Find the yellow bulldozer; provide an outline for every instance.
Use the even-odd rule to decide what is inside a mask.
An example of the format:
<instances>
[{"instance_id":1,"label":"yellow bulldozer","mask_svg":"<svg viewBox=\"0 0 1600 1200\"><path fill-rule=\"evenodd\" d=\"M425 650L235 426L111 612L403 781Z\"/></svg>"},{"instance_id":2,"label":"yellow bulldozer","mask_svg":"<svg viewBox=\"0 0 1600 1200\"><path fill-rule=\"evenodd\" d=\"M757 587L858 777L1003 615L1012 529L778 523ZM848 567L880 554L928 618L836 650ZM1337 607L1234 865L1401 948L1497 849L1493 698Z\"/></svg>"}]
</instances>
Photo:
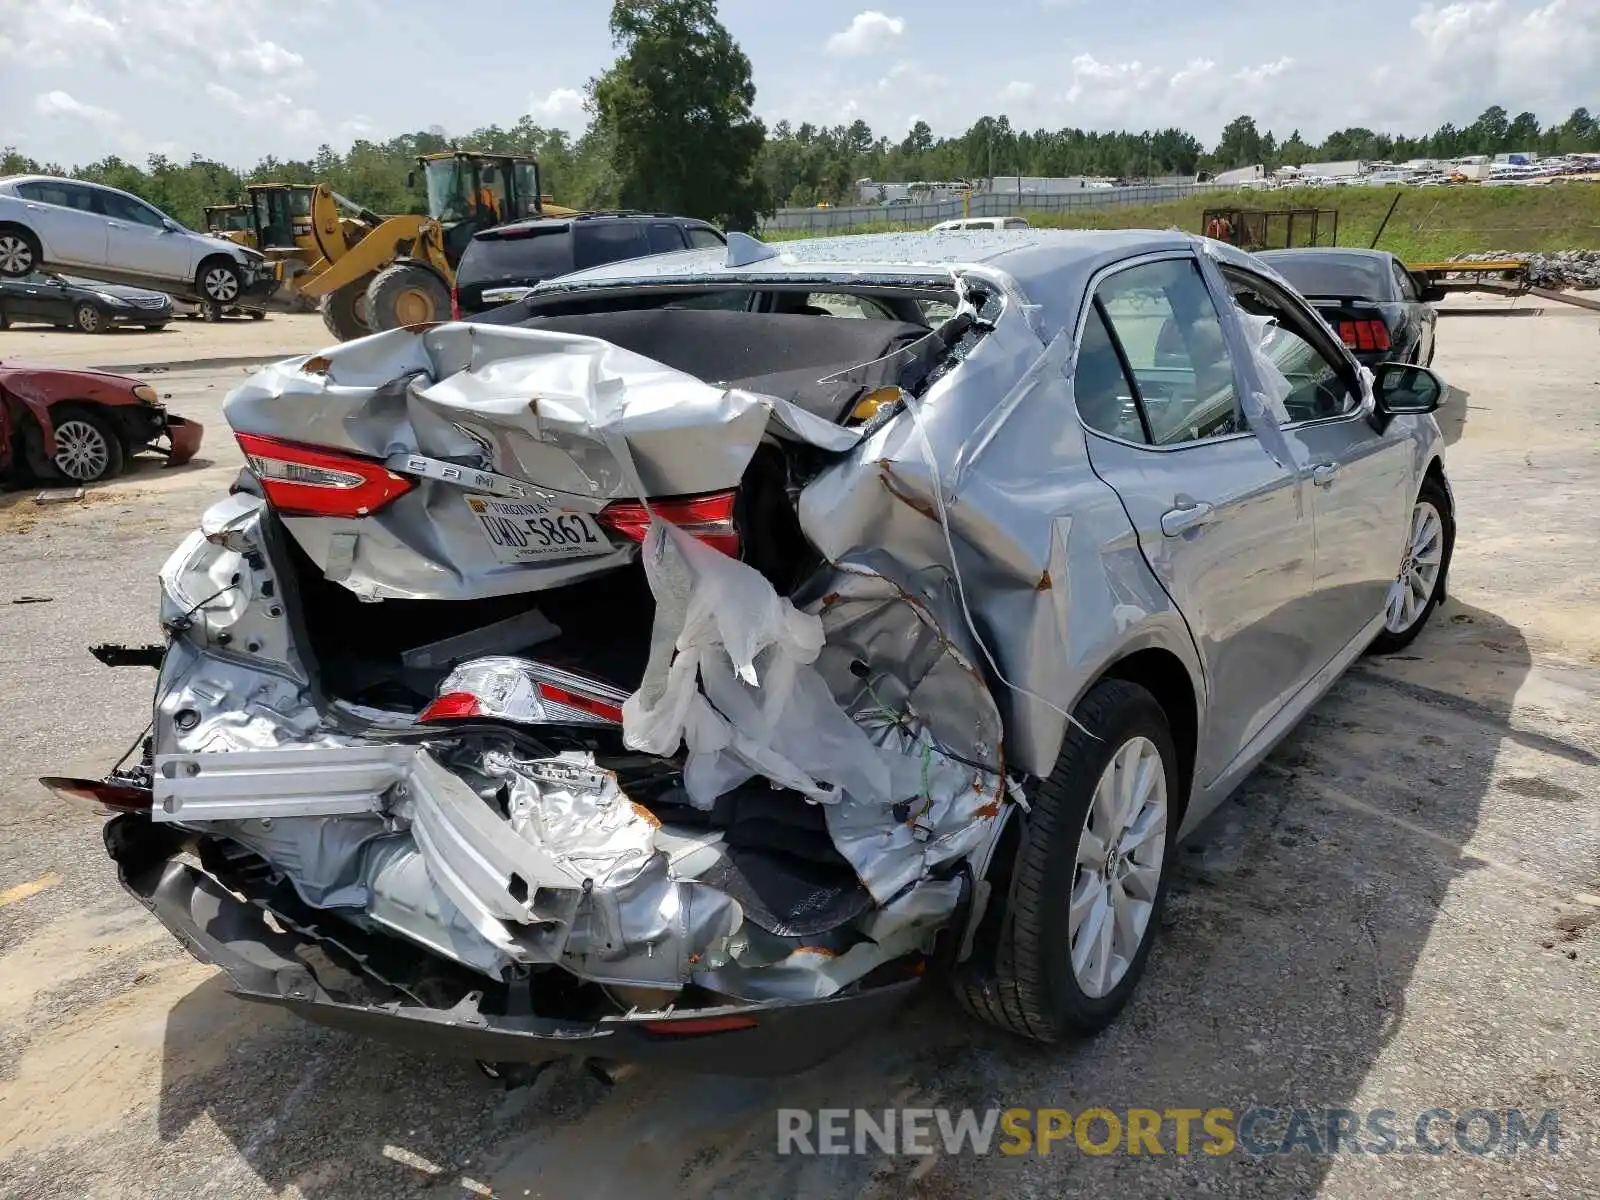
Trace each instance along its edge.
<instances>
[{"instance_id":1,"label":"yellow bulldozer","mask_svg":"<svg viewBox=\"0 0 1600 1200\"><path fill-rule=\"evenodd\" d=\"M260 184L248 186L251 229L258 249L278 266L281 301L315 300L330 331L342 341L401 326L448 319L455 268L467 243L477 231L528 217L572 215L576 210L555 207L541 194L538 161L528 156L451 151L418 158L427 194L428 213L384 217L320 184Z\"/></svg>"}]
</instances>

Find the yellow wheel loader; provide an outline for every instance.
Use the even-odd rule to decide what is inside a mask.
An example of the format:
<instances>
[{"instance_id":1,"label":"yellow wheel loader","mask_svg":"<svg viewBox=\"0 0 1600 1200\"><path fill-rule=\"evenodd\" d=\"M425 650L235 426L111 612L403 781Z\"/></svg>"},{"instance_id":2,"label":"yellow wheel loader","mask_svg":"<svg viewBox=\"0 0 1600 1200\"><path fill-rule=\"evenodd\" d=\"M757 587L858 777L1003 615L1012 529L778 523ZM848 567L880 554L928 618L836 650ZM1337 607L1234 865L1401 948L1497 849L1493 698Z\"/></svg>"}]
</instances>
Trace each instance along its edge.
<instances>
[{"instance_id":1,"label":"yellow wheel loader","mask_svg":"<svg viewBox=\"0 0 1600 1200\"><path fill-rule=\"evenodd\" d=\"M256 248L256 237L249 204L229 204L204 207L204 213L207 232L248 248Z\"/></svg>"},{"instance_id":2,"label":"yellow wheel loader","mask_svg":"<svg viewBox=\"0 0 1600 1200\"><path fill-rule=\"evenodd\" d=\"M248 187L257 248L279 265L280 293L317 301L328 329L341 341L392 328L449 319L455 267L467 243L478 230L529 217L570 214L575 211L544 206L537 161L531 157L454 151L419 158L428 196L428 213L382 217L323 185L261 184Z\"/></svg>"}]
</instances>

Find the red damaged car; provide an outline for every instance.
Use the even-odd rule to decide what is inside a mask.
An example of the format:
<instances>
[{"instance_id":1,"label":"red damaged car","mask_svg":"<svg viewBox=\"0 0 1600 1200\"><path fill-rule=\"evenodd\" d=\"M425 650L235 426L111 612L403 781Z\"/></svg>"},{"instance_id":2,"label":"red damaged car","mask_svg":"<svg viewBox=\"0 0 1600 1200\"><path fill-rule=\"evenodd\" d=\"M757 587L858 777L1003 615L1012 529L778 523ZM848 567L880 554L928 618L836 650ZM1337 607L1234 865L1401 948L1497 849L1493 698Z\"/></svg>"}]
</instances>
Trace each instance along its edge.
<instances>
[{"instance_id":1,"label":"red damaged car","mask_svg":"<svg viewBox=\"0 0 1600 1200\"><path fill-rule=\"evenodd\" d=\"M148 449L165 455L170 466L188 462L198 450L204 433L201 424L168 413L155 390L138 379L94 370L0 362L0 480L25 474L44 482L88 483L119 474L129 456Z\"/></svg>"}]
</instances>

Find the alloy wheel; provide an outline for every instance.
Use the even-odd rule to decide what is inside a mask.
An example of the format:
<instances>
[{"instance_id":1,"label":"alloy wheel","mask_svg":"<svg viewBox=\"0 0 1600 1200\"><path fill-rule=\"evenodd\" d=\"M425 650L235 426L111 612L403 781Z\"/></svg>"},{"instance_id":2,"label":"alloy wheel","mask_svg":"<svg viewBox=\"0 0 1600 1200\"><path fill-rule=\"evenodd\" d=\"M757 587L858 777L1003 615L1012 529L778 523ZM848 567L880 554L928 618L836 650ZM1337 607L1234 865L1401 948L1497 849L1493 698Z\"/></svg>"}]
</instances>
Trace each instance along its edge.
<instances>
[{"instance_id":1,"label":"alloy wheel","mask_svg":"<svg viewBox=\"0 0 1600 1200\"><path fill-rule=\"evenodd\" d=\"M53 462L62 475L79 482L88 482L100 478L106 471L110 458L110 449L102 432L83 420L68 419L55 427L56 452Z\"/></svg>"},{"instance_id":2,"label":"alloy wheel","mask_svg":"<svg viewBox=\"0 0 1600 1200\"><path fill-rule=\"evenodd\" d=\"M33 250L26 240L16 234L0 234L0 271L8 274L23 275L30 271L34 264Z\"/></svg>"},{"instance_id":3,"label":"alloy wheel","mask_svg":"<svg viewBox=\"0 0 1600 1200\"><path fill-rule=\"evenodd\" d=\"M238 295L238 284L233 272L221 267L215 267L208 271L204 277L203 284L206 295L215 301L225 303L233 300Z\"/></svg>"},{"instance_id":4,"label":"alloy wheel","mask_svg":"<svg viewBox=\"0 0 1600 1200\"><path fill-rule=\"evenodd\" d=\"M1147 933L1161 883L1168 814L1167 773L1158 748L1150 739L1139 735L1128 740L1116 752L1098 779L1078 843L1068 917L1071 963L1078 986L1088 998L1098 999L1110 993L1127 973Z\"/></svg>"},{"instance_id":5,"label":"alloy wheel","mask_svg":"<svg viewBox=\"0 0 1600 1200\"><path fill-rule=\"evenodd\" d=\"M91 305L84 305L79 308L76 319L79 328L82 332L91 333L97 332L100 326L100 312Z\"/></svg>"},{"instance_id":6,"label":"alloy wheel","mask_svg":"<svg viewBox=\"0 0 1600 1200\"><path fill-rule=\"evenodd\" d=\"M1397 575L1389 589L1385 611L1385 628L1392 633L1403 633L1410 629L1426 610L1436 588L1443 561L1444 526L1440 512L1430 500L1419 499L1413 509L1406 549Z\"/></svg>"}]
</instances>

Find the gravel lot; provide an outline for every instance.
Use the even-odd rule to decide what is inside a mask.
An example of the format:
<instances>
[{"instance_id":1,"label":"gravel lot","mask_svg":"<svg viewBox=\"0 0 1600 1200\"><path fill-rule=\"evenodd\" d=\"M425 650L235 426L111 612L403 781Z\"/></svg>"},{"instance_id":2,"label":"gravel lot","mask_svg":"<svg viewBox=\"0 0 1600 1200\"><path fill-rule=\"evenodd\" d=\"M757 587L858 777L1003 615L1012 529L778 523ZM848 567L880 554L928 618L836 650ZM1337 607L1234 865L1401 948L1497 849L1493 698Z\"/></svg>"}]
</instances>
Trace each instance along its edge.
<instances>
[{"instance_id":1,"label":"gravel lot","mask_svg":"<svg viewBox=\"0 0 1600 1200\"><path fill-rule=\"evenodd\" d=\"M1442 414L1461 524L1451 599L1406 656L1360 663L1182 853L1174 900L1142 990L1123 1019L1093 1043L1042 1049L973 1025L936 995L840 1060L799 1079L748 1082L637 1071L610 1085L566 1064L511 1092L487 1083L472 1065L395 1052L237 1002L116 887L94 813L60 805L32 781L40 773L101 774L148 717L149 673L99 668L86 645L153 638L157 565L240 464L218 408L248 359L313 349L325 340L315 316L95 338L45 333L0 334L0 355L81 364L167 364L148 376L177 411L209 426L200 461L170 473L154 461L74 505L36 508L29 495L0 495L0 680L9 752L0 784L0 1195L9 1196L720 1196L1165 1196L1197 1192L1256 1197L1600 1195L1600 1049L1594 1024L1600 909L1600 614L1592 517L1600 508L1600 346L1593 312L1490 301L1441 320L1437 365L1455 389ZM1395 1110L1401 1129L1422 1109L1560 1109L1560 1153L1230 1156L1087 1156L1065 1142L1050 1155L777 1157L776 1108L994 1107L1245 1108L1255 1104Z\"/></svg>"}]
</instances>

